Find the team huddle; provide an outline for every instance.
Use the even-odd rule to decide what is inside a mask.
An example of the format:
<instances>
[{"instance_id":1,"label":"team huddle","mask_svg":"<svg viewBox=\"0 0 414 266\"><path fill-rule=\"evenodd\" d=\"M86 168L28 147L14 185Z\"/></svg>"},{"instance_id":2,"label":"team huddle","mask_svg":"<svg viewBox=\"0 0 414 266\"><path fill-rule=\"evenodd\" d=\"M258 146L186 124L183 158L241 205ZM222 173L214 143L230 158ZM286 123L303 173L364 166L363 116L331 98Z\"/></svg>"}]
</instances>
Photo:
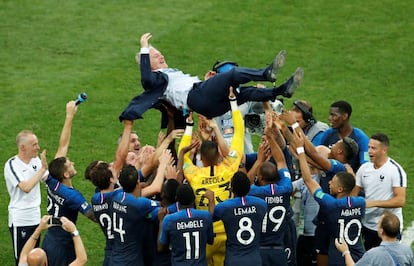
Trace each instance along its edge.
<instances>
[{"instance_id":1,"label":"team huddle","mask_svg":"<svg viewBox=\"0 0 414 266\"><path fill-rule=\"evenodd\" d=\"M211 71L207 72L203 81L177 69L169 68L161 52L149 45L151 33L145 33L140 38L141 49L137 56L144 92L134 98L118 118L124 125L112 163L98 160L89 163L84 175L96 188L92 200L86 200L80 191L72 187L72 180L77 174L74 163L67 157L71 136L72 122L78 109L76 101L67 102L65 120L55 158L48 164L45 151L38 156L40 148L35 133L25 130L15 137L19 153L6 162L4 171L9 197L9 226L17 265L86 265L87 253L76 225L79 211L99 226L106 240L102 265L355 265L413 265L412 249L400 243L403 225L402 214L408 177L402 167L388 156L389 138L384 133L375 133L369 139L364 132L350 125L351 105L345 101L334 102L329 109L330 127L314 118L311 105L305 100L296 100L291 110L276 110L274 103L282 97L290 98L301 83L304 72L299 66L286 82L276 87L277 76L285 62L286 51L279 52L271 64L261 69L243 68L232 62L216 63ZM150 107L162 111L161 128L167 128L167 133L159 132L157 146L141 145L138 135L133 130L133 121L140 118ZM258 117L263 135L256 152L253 148L250 133L245 120L259 105L262 113ZM47 214L41 218L40 201L40 182L45 183L48 195ZM243 85L251 81L270 82L272 87ZM41 231L46 231L40 248Z\"/></svg>"}]
</instances>

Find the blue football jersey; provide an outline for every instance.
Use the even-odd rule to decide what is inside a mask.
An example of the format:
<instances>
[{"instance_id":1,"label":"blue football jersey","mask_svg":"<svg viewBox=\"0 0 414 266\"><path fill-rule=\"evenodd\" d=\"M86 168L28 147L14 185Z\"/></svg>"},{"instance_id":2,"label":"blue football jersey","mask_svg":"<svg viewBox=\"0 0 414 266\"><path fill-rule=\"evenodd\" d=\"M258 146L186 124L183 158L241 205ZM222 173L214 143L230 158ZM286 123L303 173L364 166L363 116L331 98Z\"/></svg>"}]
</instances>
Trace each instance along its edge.
<instances>
[{"instance_id":1,"label":"blue football jersey","mask_svg":"<svg viewBox=\"0 0 414 266\"><path fill-rule=\"evenodd\" d=\"M60 217L64 216L76 224L78 216L78 211L84 214L92 208L79 191L71 187L69 187L63 184L56 179L49 175L45 182L46 184L48 201L47 210L48 214L56 217ZM42 247L48 255L49 265L67 265L75 259L75 253L71 234L67 232L60 226L52 226L47 231L43 240Z\"/></svg>"},{"instance_id":2,"label":"blue football jersey","mask_svg":"<svg viewBox=\"0 0 414 266\"><path fill-rule=\"evenodd\" d=\"M315 191L314 196L315 200L320 204L320 208L324 210L325 213L330 213L327 216L327 230L329 230L329 248L328 252L329 262L330 265L343 264L344 260L341 253L335 248L335 238L343 238L348 245L352 256L355 261L359 260L362 256L364 252L363 246L361 240L362 220L365 214L365 205L366 207L365 199L361 197L345 197L338 199L327 193L324 193L320 188Z\"/></svg>"},{"instance_id":3,"label":"blue football jersey","mask_svg":"<svg viewBox=\"0 0 414 266\"><path fill-rule=\"evenodd\" d=\"M267 204L267 211L262 223L260 246L282 246L284 241L284 236L287 220L291 218L286 215L290 207L290 197L293 188L291 183L289 170L284 168L279 170L280 181L276 184L269 184L261 186L252 185L250 190L249 195L258 197L264 199Z\"/></svg>"},{"instance_id":4,"label":"blue football jersey","mask_svg":"<svg viewBox=\"0 0 414 266\"><path fill-rule=\"evenodd\" d=\"M212 244L214 239L213 226L211 215L208 211L198 210L191 208L187 208L166 216L163 221L162 230L159 241L164 245L170 245L172 255L171 259L172 265L207 265L206 258L206 243Z\"/></svg>"},{"instance_id":5,"label":"blue football jersey","mask_svg":"<svg viewBox=\"0 0 414 266\"><path fill-rule=\"evenodd\" d=\"M114 236L113 232L112 223L112 214L110 209L112 202L112 198L118 193L123 193L122 189L118 189L110 192L98 192L93 195L91 201L92 209L93 209L96 220L101 228L101 229L104 234L106 239L105 252L105 259L109 258L112 252L112 248Z\"/></svg>"},{"instance_id":6,"label":"blue football jersey","mask_svg":"<svg viewBox=\"0 0 414 266\"><path fill-rule=\"evenodd\" d=\"M225 265L261 265L261 258L259 250L260 244L260 237L263 219L267 210L267 203L262 199L251 196L246 196L226 200L218 204L214 210L214 220L222 220L224 224L225 230L227 236L226 245Z\"/></svg>"},{"instance_id":7,"label":"blue football jersey","mask_svg":"<svg viewBox=\"0 0 414 266\"><path fill-rule=\"evenodd\" d=\"M136 197L129 193L123 192L115 195L112 200L111 210L112 212L112 224L114 239L111 260L111 265L143 265L143 249L145 233L147 231L146 220L151 211L158 206L158 203L143 197Z\"/></svg>"}]
</instances>

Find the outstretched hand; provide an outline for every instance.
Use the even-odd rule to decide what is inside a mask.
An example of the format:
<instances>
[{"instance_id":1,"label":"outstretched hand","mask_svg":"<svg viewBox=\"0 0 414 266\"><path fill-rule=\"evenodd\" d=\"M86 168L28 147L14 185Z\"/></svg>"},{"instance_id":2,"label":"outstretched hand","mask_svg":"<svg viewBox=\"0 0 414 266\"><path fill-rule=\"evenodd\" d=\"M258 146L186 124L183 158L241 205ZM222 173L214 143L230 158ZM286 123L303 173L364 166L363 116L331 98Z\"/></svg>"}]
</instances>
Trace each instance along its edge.
<instances>
[{"instance_id":1,"label":"outstretched hand","mask_svg":"<svg viewBox=\"0 0 414 266\"><path fill-rule=\"evenodd\" d=\"M142 35L140 40L140 44L142 48L148 48L149 46L149 40L152 36L152 34L150 33L146 33Z\"/></svg>"}]
</instances>

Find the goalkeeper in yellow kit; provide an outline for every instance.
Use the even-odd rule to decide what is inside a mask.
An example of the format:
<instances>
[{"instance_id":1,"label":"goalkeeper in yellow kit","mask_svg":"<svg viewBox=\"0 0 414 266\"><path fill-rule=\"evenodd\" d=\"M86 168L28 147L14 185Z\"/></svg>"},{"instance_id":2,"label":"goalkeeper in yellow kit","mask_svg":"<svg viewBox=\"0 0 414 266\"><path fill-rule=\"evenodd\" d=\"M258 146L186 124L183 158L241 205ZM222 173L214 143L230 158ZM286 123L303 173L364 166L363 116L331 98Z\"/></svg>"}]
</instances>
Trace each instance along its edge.
<instances>
[{"instance_id":1,"label":"goalkeeper in yellow kit","mask_svg":"<svg viewBox=\"0 0 414 266\"><path fill-rule=\"evenodd\" d=\"M219 152L217 143L210 141L203 141L200 148L201 161L204 167L196 167L190 158L188 152L184 156L184 162L183 169L185 177L195 192L196 197L195 204L197 209L208 210L208 200L205 195L205 191L208 189L214 192L216 204L230 198L231 194L230 187L230 181L236 171L237 173L243 155L244 139L244 125L242 116L237 104L236 98L231 87L230 88L229 99L231 107L234 127L234 134L228 155L219 163ZM226 233L222 221L214 222L214 229L215 237L213 245L207 245L207 261L209 265L224 265ZM192 136L193 121L188 119L186 129L179 146L179 153L183 147L185 147L191 144Z\"/></svg>"}]
</instances>

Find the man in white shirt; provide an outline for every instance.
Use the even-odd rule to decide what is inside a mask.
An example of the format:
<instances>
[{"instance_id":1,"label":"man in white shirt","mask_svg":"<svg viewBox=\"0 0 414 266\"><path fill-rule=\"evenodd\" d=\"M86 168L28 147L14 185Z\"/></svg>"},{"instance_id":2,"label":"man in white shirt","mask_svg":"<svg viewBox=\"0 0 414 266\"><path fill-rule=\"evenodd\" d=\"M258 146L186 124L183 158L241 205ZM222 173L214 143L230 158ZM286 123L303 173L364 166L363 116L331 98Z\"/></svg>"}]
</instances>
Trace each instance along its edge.
<instances>
[{"instance_id":1,"label":"man in white shirt","mask_svg":"<svg viewBox=\"0 0 414 266\"><path fill-rule=\"evenodd\" d=\"M406 198L407 176L403 168L396 162L388 156L389 139L384 133L377 133L371 136L368 146L368 150L370 161L362 165L356 173L356 193L363 189L365 193L365 197L367 201L367 207L362 232L364 240L365 249L368 250L373 247L379 246L381 242L377 232L377 225L379 220L385 209L396 215L399 219L401 224L400 229L402 232L403 222L402 208L405 204Z\"/></svg>"},{"instance_id":2,"label":"man in white shirt","mask_svg":"<svg viewBox=\"0 0 414 266\"><path fill-rule=\"evenodd\" d=\"M40 221L41 213L40 208L41 198L39 181L47 175L47 170L46 151L44 150L41 155L41 159L37 156L40 149L37 137L32 131L25 130L17 134L16 141L18 149L18 154L12 157L5 163L4 174L7 188L10 198L8 209L8 224L12 239L15 259L17 264L19 260L20 253L25 243L35 230ZM38 240L37 246L40 244Z\"/></svg>"}]
</instances>

